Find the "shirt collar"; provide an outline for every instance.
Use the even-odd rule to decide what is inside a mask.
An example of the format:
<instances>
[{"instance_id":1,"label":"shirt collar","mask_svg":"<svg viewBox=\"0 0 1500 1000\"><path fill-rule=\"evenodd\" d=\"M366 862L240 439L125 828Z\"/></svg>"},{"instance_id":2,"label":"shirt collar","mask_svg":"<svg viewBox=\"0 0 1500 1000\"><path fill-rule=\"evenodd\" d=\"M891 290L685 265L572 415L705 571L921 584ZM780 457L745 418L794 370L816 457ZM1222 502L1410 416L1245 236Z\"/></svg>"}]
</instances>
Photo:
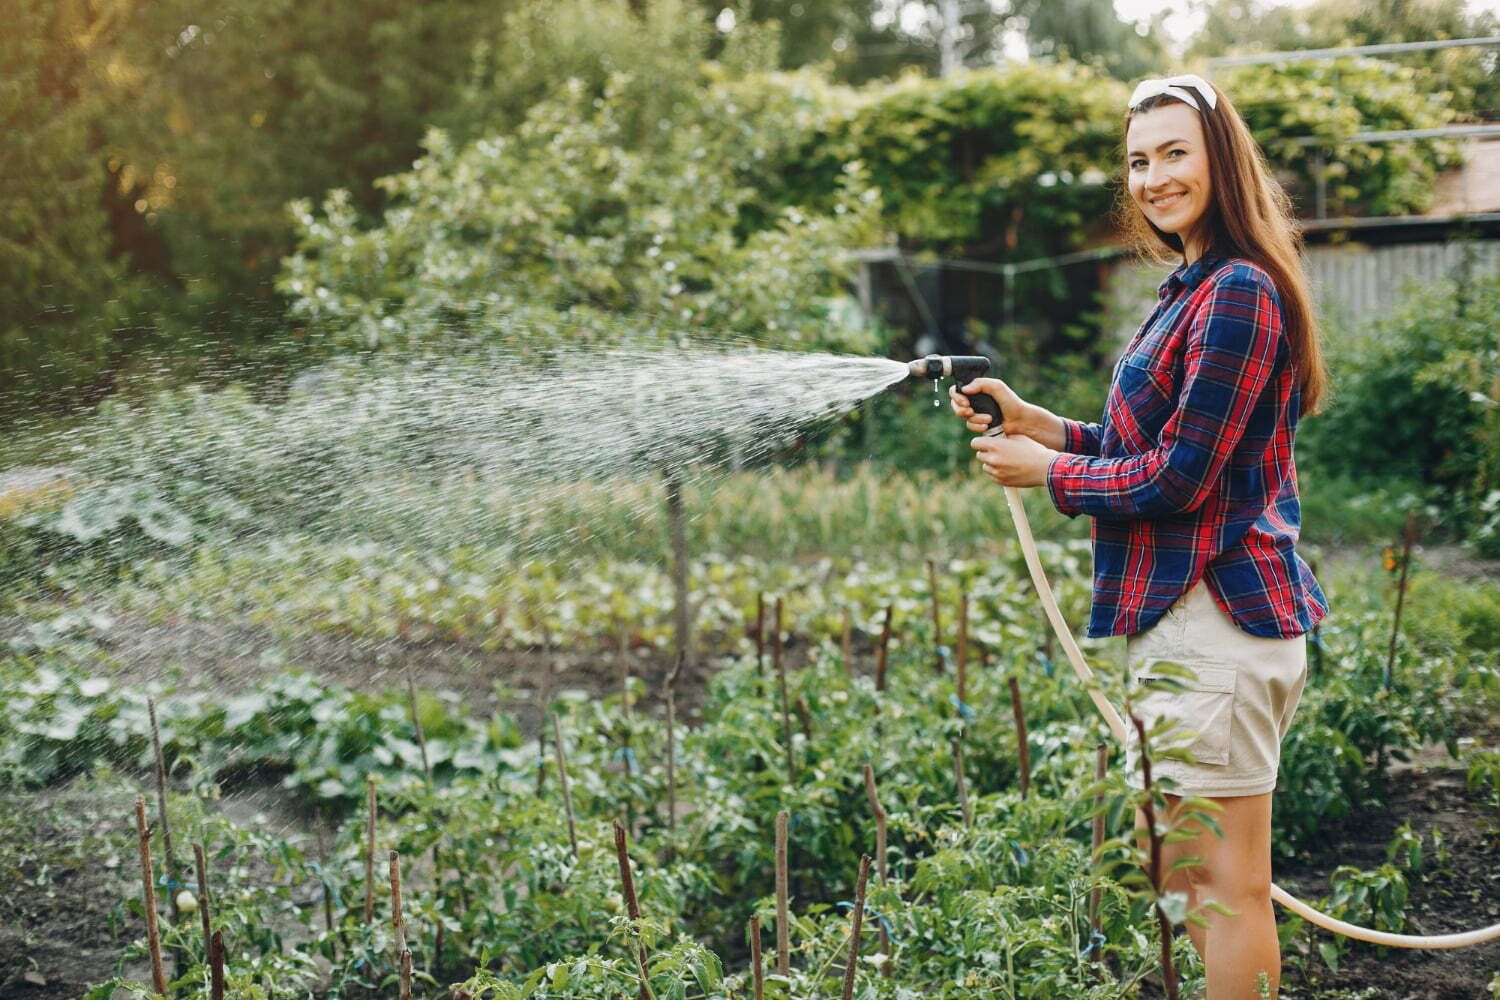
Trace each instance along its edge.
<instances>
[{"instance_id":1,"label":"shirt collar","mask_svg":"<svg viewBox=\"0 0 1500 1000\"><path fill-rule=\"evenodd\" d=\"M1191 290L1202 282L1226 256L1219 248L1211 247L1192 263L1179 265L1158 287L1159 299L1165 299L1179 288Z\"/></svg>"}]
</instances>

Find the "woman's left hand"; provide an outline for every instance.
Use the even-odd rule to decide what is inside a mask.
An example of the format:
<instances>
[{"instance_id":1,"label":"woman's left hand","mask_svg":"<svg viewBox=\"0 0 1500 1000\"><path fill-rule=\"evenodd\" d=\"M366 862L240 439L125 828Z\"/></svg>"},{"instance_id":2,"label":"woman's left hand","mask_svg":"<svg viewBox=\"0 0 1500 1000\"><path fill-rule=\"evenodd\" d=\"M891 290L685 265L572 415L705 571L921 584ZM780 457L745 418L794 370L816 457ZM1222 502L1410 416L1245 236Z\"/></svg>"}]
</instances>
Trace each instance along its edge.
<instances>
[{"instance_id":1,"label":"woman's left hand","mask_svg":"<svg viewBox=\"0 0 1500 1000\"><path fill-rule=\"evenodd\" d=\"M1001 486L1028 487L1046 485L1048 465L1060 453L1043 445L1028 436L999 434L992 436L977 436L970 442L986 475Z\"/></svg>"}]
</instances>

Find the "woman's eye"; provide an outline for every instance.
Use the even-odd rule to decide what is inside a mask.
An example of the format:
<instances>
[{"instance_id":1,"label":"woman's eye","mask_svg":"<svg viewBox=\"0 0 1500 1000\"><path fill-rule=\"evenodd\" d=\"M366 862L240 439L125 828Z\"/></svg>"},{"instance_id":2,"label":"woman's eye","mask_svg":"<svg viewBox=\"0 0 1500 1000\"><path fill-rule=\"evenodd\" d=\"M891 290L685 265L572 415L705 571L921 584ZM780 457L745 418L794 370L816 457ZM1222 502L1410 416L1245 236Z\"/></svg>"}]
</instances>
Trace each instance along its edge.
<instances>
[{"instance_id":1,"label":"woman's eye","mask_svg":"<svg viewBox=\"0 0 1500 1000\"><path fill-rule=\"evenodd\" d=\"M1174 154L1180 154L1185 155L1185 150L1179 149L1174 149L1169 151L1167 155L1170 157Z\"/></svg>"},{"instance_id":2,"label":"woman's eye","mask_svg":"<svg viewBox=\"0 0 1500 1000\"><path fill-rule=\"evenodd\" d=\"M1135 169L1139 167L1144 166L1145 161L1141 159L1137 159L1130 162L1128 166L1132 169Z\"/></svg>"}]
</instances>

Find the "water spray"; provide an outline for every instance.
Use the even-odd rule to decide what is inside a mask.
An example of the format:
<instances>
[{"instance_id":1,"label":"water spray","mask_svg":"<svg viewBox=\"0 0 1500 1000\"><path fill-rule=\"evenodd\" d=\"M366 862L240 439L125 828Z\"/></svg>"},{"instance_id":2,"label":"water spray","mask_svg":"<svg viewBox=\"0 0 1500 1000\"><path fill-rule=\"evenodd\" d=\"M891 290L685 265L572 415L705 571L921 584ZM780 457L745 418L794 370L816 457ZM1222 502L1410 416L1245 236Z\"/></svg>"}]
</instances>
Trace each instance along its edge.
<instances>
[{"instance_id":1,"label":"water spray","mask_svg":"<svg viewBox=\"0 0 1500 1000\"><path fill-rule=\"evenodd\" d=\"M1005 486L1006 497L1030 575L1055 634L1071 664L1117 741L1124 745L1126 737L1125 721L1101 690L1061 612L1041 563L1018 487ZM1500 924L1467 932L1432 935L1407 935L1360 927L1319 912L1273 883L1271 887L1271 898L1300 917L1333 933L1385 946L1413 949L1449 949L1470 946L1500 939ZM937 379L952 376L960 387L988 373L989 360L979 356L948 356L932 354L907 364L909 377ZM979 392L968 398L973 411L990 415L993 421L983 433L984 437L1002 433L1000 407L990 394Z\"/></svg>"}]
</instances>

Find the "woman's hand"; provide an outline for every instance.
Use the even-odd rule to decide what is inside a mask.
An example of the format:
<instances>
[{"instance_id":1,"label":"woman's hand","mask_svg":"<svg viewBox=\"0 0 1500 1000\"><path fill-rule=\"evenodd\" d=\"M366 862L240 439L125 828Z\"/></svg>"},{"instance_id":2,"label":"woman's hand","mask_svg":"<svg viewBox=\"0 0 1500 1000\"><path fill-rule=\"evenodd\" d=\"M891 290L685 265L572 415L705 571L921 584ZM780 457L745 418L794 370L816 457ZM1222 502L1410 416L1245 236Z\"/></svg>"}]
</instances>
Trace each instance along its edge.
<instances>
[{"instance_id":1,"label":"woman's hand","mask_svg":"<svg viewBox=\"0 0 1500 1000\"><path fill-rule=\"evenodd\" d=\"M964 391L955 385L949 387L950 405L955 415L964 420L968 430L978 434L990 428L992 416L975 412L969 398L978 392L982 392L992 397L1000 407L1002 421L1007 434L1030 434L1028 428L1034 407L1023 400L1002 380L994 378L977 378L963 387Z\"/></svg>"},{"instance_id":2,"label":"woman's hand","mask_svg":"<svg viewBox=\"0 0 1500 1000\"><path fill-rule=\"evenodd\" d=\"M1024 435L1001 434L993 436L980 436L971 440L971 445L986 475L1001 486L1028 487L1046 485L1047 471L1050 461L1060 453Z\"/></svg>"}]
</instances>

